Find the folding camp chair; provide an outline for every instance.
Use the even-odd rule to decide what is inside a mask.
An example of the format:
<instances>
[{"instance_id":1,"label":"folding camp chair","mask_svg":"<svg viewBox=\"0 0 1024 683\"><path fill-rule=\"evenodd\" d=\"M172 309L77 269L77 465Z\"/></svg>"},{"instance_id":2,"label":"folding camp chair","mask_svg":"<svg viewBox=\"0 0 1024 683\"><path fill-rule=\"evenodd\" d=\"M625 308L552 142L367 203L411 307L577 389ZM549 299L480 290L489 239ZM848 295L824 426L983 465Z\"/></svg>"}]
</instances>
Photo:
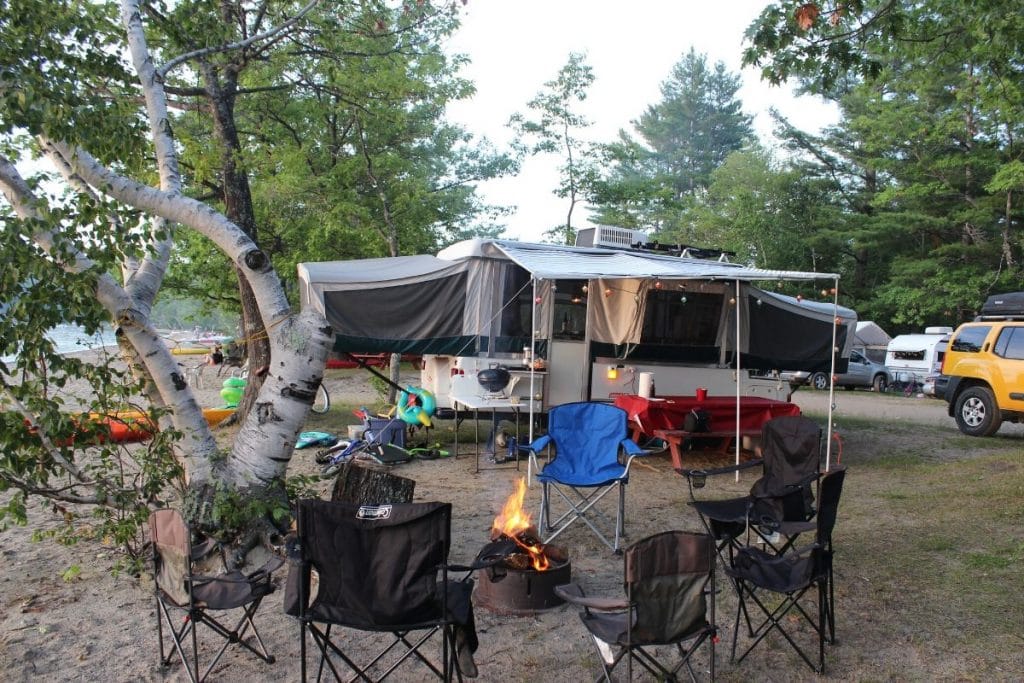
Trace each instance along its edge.
<instances>
[{"instance_id":1,"label":"folding camp chair","mask_svg":"<svg viewBox=\"0 0 1024 683\"><path fill-rule=\"evenodd\" d=\"M475 671L464 671L459 660L475 668L469 655L477 646L470 599L472 580L448 581L448 569L467 570L471 567L451 567L446 563L450 544L451 504L438 502L365 505L304 499L298 503L296 576L289 575L289 593L294 589L298 595L286 595L286 610L300 618L301 680L307 680L306 633L310 634L320 654L317 681L327 668L339 682L346 666L360 681L383 680L405 662L419 662L442 681L461 680L464 673L475 676ZM354 639L332 637L333 626L392 635L385 647L372 658L355 652ZM436 633L440 635L440 659L427 657L424 647ZM314 596L310 597L310 576L315 569L319 582Z\"/></svg>"},{"instance_id":2,"label":"folding camp chair","mask_svg":"<svg viewBox=\"0 0 1024 683\"><path fill-rule=\"evenodd\" d=\"M824 475L820 483L818 513L816 519L816 536L814 544L779 555L754 547L746 547L737 552L731 567L726 570L736 586L739 598L731 654L733 661L741 662L772 630L777 630L812 669L820 674L824 673L824 643L835 643L834 579L832 534L836 520L839 501L845 476L845 468L837 468ZM804 621L810 625L818 638L818 664L814 664L787 629ZM747 616L749 634L754 640L737 660L735 656L741 613ZM817 608L813 615L800 601L811 588L816 592ZM749 608L757 606L765 616L757 628L750 628ZM779 594L784 598L778 603L763 599L758 590ZM792 611L804 618L793 621L786 618Z\"/></svg>"},{"instance_id":3,"label":"folding camp chair","mask_svg":"<svg viewBox=\"0 0 1024 683\"><path fill-rule=\"evenodd\" d=\"M550 409L548 416L548 433L527 446L532 467L537 471L537 454L552 444L555 448L555 457L538 472L537 479L542 483L542 500L538 526L545 542L551 541L577 520L582 520L605 544L618 554L624 522L625 486L628 482L629 468L633 458L647 453L627 437L627 416L624 410L609 404L581 402L560 405ZM613 541L607 536L611 520L596 505L605 495L616 489L618 496ZM551 520L551 493L557 493L568 508L557 520ZM620 449L628 456L624 465L619 458ZM606 527L603 532L597 522Z\"/></svg>"},{"instance_id":4,"label":"folding camp chair","mask_svg":"<svg viewBox=\"0 0 1024 683\"><path fill-rule=\"evenodd\" d=\"M207 678L230 644L237 644L269 663L275 662L263 643L253 619L264 597L275 591L270 574L283 564L283 559L275 556L256 572L246 574L236 571L213 575L196 573L196 563L210 555L218 544L212 538L193 546L191 531L177 510L161 509L150 513L149 524L152 538L159 646L162 666L167 666L176 651L192 683L199 683ZM197 630L202 624L223 638L224 643L200 675ZM230 629L209 612L242 609L242 614L234 628ZM172 649L165 653L164 624L170 635ZM182 611L184 617L180 626L175 626L171 614ZM253 634L255 646L244 639L250 628Z\"/></svg>"},{"instance_id":5,"label":"folding camp chair","mask_svg":"<svg viewBox=\"0 0 1024 683\"><path fill-rule=\"evenodd\" d=\"M665 531L643 539L626 548L624 554L624 572L625 598L587 597L577 584L556 587L556 593L568 602L581 606L580 618L593 639L601 656L603 672L598 678L610 682L613 669L625 658L627 665L627 680L632 680L634 660L658 680L675 680L676 674L685 666L691 678L696 679L693 658L703 643L709 644L707 670L711 681L715 677L715 567L713 539L709 535L680 531ZM663 663L667 654L674 658L674 664ZM671 653L664 653L658 646L670 646Z\"/></svg>"},{"instance_id":6,"label":"folding camp chair","mask_svg":"<svg viewBox=\"0 0 1024 683\"><path fill-rule=\"evenodd\" d=\"M820 475L820 451L821 429L813 420L800 416L784 416L767 421L762 429L762 458L721 468L688 470L682 473L687 477L692 504L699 514L703 524L716 541L716 547L724 567L729 565L734 552L751 541L751 532L757 540L776 553L784 553L801 533L813 530L814 501L812 485ZM763 475L755 482L746 496L714 500L697 500L694 490L704 488L708 476L732 473L754 466L763 466Z\"/></svg>"}]
</instances>

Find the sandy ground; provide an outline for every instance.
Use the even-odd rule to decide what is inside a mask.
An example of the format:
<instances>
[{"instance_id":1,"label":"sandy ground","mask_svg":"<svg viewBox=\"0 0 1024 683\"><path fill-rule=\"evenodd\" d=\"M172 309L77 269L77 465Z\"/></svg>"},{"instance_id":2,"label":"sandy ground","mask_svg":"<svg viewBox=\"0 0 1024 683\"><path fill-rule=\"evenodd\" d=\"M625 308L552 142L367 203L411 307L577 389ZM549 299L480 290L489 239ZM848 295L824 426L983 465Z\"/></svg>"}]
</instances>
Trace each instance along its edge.
<instances>
[{"instance_id":1,"label":"sandy ground","mask_svg":"<svg viewBox=\"0 0 1024 683\"><path fill-rule=\"evenodd\" d=\"M157 666L154 604L151 579L110 575L115 556L112 548L90 544L67 548L32 540L31 529L11 528L0 532L0 679L7 681L186 681L179 663L164 670ZM578 681L592 679L598 671L592 646L572 609L564 608L520 618L476 610L481 644L476 657L482 681ZM481 462L464 450L458 457L430 461L416 460L396 468L394 472L416 480L416 500L449 500L454 504L452 561L470 562L487 540L491 522L525 468ZM1024 674L1018 656L1008 669L978 671L944 650L934 662L906 657L902 643L888 640L892 630L871 623L873 606L858 606L866 621L840 622L841 645L828 649L829 678L840 680L889 679L1015 679ZM689 505L684 480L674 473L665 454L635 461L627 494L627 533L630 541L671 527L698 530L699 522ZM215 670L211 680L244 682L299 679L297 623L282 613L280 590L266 600L258 620L266 643L278 659L272 666L230 650ZM729 664L728 645L735 600L721 576L717 616L724 632L717 657L719 680L816 680L815 676L792 656L785 643L772 643L740 665ZM583 528L574 528L559 539L573 560L573 578L593 594L621 595L622 562ZM877 416L944 424L955 432L941 402L880 397L866 392L837 393L837 423L846 415ZM372 401L375 393L355 378L333 380L330 388L335 400ZM818 413L827 405L827 394L802 390L793 397L806 411ZM30 511L33 526L49 528L62 522L45 504L36 503ZM297 472L316 472L312 449L295 453L292 469ZM219 381L211 376L199 394L204 405L217 405ZM839 581L839 602L862 600L847 581ZM399 681L428 680L416 666L395 677ZM540 488L533 485L526 496L530 511L538 510ZM75 564L82 570L73 580L61 579L64 571ZM346 641L359 649L366 637L346 634ZM736 483L737 491L746 491L753 479ZM910 617L895 615L901 624ZM325 496L330 482L322 483Z\"/></svg>"}]
</instances>

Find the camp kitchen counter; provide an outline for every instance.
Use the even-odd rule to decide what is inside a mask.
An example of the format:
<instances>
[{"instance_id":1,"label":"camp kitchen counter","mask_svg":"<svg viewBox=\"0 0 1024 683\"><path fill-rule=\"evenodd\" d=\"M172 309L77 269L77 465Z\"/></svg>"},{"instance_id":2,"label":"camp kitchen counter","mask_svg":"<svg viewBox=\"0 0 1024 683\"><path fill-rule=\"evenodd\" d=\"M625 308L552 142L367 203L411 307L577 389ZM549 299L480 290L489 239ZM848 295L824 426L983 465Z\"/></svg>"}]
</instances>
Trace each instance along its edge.
<instances>
[{"instance_id":1,"label":"camp kitchen counter","mask_svg":"<svg viewBox=\"0 0 1024 683\"><path fill-rule=\"evenodd\" d=\"M490 434L483 454L492 456L498 463L498 449L495 442L498 429L497 413L502 412L513 413L515 417L517 445L521 443L519 431L519 417L522 412L529 413L533 402L535 411L539 409L540 401L532 401L527 397L512 397L488 395L484 395L478 392L470 392L457 395L453 393L451 397L454 407L458 410L460 406L473 411L475 428L476 460L475 472L479 472L481 451L479 444L479 414L481 410L491 412ZM457 459L459 453L458 426L456 423L454 449L454 455ZM515 460L515 468L519 468L518 456Z\"/></svg>"},{"instance_id":2,"label":"camp kitchen counter","mask_svg":"<svg viewBox=\"0 0 1024 683\"><path fill-rule=\"evenodd\" d=\"M709 396L699 401L696 396L670 396L646 398L638 395L623 394L614 397L614 404L626 411L634 441L638 441L643 436L662 439L668 443L673 465L677 471L682 470L682 446L685 440L693 438L720 440L722 450L728 449L736 437L736 396ZM764 423L776 417L801 415L800 408L793 403L752 396L740 396L739 436L759 436ZM688 432L683 430L684 420L693 408L703 408L710 417L710 432Z\"/></svg>"}]
</instances>

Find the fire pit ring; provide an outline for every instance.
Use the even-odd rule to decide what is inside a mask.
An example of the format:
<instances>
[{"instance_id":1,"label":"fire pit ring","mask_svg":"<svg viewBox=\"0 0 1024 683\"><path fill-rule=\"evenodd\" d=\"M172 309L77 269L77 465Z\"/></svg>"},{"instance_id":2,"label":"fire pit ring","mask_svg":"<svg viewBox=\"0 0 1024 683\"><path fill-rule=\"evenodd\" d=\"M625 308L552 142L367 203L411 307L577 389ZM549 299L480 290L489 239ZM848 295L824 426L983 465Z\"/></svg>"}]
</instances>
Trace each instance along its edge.
<instances>
[{"instance_id":1,"label":"fire pit ring","mask_svg":"<svg viewBox=\"0 0 1024 683\"><path fill-rule=\"evenodd\" d=\"M567 560L562 562L553 562L547 570L541 571L532 568L518 569L499 564L482 573L477 583L474 603L496 614L512 616L525 616L548 611L560 606L565 602L554 593L554 586L571 583L571 562Z\"/></svg>"}]
</instances>

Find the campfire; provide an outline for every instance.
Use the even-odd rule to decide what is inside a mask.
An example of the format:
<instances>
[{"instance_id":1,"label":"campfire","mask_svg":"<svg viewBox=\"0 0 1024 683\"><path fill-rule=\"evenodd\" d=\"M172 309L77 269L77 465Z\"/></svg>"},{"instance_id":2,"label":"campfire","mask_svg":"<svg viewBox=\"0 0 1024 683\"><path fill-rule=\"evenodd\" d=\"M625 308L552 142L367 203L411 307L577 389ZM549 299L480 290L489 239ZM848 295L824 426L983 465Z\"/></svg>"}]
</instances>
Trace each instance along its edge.
<instances>
[{"instance_id":1,"label":"campfire","mask_svg":"<svg viewBox=\"0 0 1024 683\"><path fill-rule=\"evenodd\" d=\"M513 492L492 524L490 541L479 553L479 559L497 560L477 587L477 602L482 606L498 613L518 615L531 614L558 606L563 602L552 592L555 586L571 581L571 566L564 548L542 543L537 532L523 506L526 490L525 479L520 477Z\"/></svg>"}]
</instances>

